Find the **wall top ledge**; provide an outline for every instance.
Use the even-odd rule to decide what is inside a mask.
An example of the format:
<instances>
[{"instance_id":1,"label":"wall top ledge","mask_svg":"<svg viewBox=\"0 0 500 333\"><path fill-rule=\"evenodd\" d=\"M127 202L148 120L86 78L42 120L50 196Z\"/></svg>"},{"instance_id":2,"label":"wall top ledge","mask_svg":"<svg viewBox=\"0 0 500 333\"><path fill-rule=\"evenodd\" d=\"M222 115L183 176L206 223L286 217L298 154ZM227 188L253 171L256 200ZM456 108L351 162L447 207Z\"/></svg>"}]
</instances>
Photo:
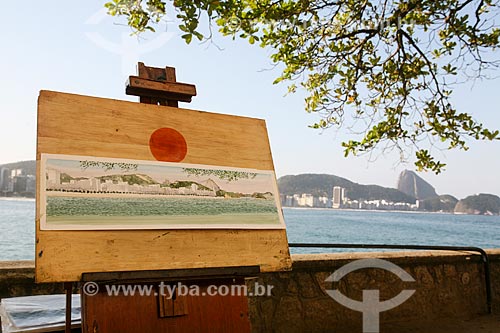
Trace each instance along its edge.
<instances>
[{"instance_id":1,"label":"wall top ledge","mask_svg":"<svg viewBox=\"0 0 500 333\"><path fill-rule=\"evenodd\" d=\"M444 263L453 262L459 262L465 260L475 260L480 261L480 257L474 252L434 251L400 251L396 252L351 252L335 253L313 254L292 254L293 269L302 268L321 267L328 266L333 267L343 265L353 260L374 258L385 259L398 263L415 264L426 262ZM0 261L0 272L20 270L33 270L35 265L34 261L27 260L21 261ZM490 261L500 261L500 249L485 249L488 254Z\"/></svg>"},{"instance_id":2,"label":"wall top ledge","mask_svg":"<svg viewBox=\"0 0 500 333\"><path fill-rule=\"evenodd\" d=\"M434 263L436 264L459 263L465 261L481 262L481 258L477 252L459 251L430 251L425 250L421 251L408 251L386 252L349 252L337 253L315 254L292 254L293 270L298 270L305 269L309 270L313 269L317 270L327 267L333 268L342 266L354 260L375 258L380 259L385 259L400 265L409 265L430 264ZM487 252L490 262L495 261L500 261L500 249L488 249Z\"/></svg>"},{"instance_id":3,"label":"wall top ledge","mask_svg":"<svg viewBox=\"0 0 500 333\"><path fill-rule=\"evenodd\" d=\"M22 260L18 261L0 261L0 270L4 270L23 269L27 269L34 268L35 264L35 261L31 260Z\"/></svg>"}]
</instances>

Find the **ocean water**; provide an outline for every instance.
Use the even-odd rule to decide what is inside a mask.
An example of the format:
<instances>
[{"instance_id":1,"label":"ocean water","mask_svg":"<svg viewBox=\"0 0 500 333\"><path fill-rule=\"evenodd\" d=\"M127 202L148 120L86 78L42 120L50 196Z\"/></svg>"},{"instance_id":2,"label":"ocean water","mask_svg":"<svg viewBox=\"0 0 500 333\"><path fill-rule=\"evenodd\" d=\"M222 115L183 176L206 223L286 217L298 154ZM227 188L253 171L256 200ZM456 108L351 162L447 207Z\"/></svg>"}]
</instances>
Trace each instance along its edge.
<instances>
[{"instance_id":1,"label":"ocean water","mask_svg":"<svg viewBox=\"0 0 500 333\"><path fill-rule=\"evenodd\" d=\"M0 198L0 260L17 260L34 259L35 247L34 245L35 241L35 201L32 199L6 199Z\"/></svg>"},{"instance_id":2,"label":"ocean water","mask_svg":"<svg viewBox=\"0 0 500 333\"><path fill-rule=\"evenodd\" d=\"M474 246L484 248L500 248L500 216L455 215L451 214L429 213L349 210L318 209L284 209L288 238L290 243L308 242L315 243L385 244L414 245ZM359 250L351 249L297 249L293 248L291 253L309 253L370 251L366 249ZM374 251L383 251L379 249Z\"/></svg>"},{"instance_id":3,"label":"ocean water","mask_svg":"<svg viewBox=\"0 0 500 333\"><path fill-rule=\"evenodd\" d=\"M475 246L485 248L500 248L500 216L484 216L418 213L368 211L355 211L324 209L291 209L285 208L284 213L289 242L294 243L300 242L307 243L342 243L436 245L467 246ZM0 260L18 260L34 258L34 227L35 205L34 200L20 200L0 199ZM356 251L352 249L291 249L291 253L320 253L325 252Z\"/></svg>"}]
</instances>

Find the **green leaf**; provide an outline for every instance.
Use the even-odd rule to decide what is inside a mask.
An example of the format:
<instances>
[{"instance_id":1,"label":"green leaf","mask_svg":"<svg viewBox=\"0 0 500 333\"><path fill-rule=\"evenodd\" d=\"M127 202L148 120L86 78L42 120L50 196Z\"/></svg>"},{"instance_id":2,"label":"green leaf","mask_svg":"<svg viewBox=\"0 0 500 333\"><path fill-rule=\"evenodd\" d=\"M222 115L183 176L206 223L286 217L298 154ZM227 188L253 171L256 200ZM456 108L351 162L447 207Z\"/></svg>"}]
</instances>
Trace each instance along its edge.
<instances>
[{"instance_id":1,"label":"green leaf","mask_svg":"<svg viewBox=\"0 0 500 333\"><path fill-rule=\"evenodd\" d=\"M192 40L192 36L194 35L191 34L185 34L181 36L185 41L188 44L190 44Z\"/></svg>"}]
</instances>

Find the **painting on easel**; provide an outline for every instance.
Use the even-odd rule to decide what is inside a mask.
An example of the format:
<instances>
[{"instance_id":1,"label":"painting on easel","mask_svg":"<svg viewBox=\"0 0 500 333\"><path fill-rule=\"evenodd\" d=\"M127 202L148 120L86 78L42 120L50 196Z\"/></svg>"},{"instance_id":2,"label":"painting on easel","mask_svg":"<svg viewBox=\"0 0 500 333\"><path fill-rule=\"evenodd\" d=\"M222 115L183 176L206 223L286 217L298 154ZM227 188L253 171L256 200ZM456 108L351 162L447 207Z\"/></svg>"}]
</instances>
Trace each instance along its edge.
<instances>
[{"instance_id":1,"label":"painting on easel","mask_svg":"<svg viewBox=\"0 0 500 333\"><path fill-rule=\"evenodd\" d=\"M284 225L274 171L211 166L203 165L67 155L42 154L41 163L42 176L41 197L41 230L99 230L122 229L282 229Z\"/></svg>"}]
</instances>

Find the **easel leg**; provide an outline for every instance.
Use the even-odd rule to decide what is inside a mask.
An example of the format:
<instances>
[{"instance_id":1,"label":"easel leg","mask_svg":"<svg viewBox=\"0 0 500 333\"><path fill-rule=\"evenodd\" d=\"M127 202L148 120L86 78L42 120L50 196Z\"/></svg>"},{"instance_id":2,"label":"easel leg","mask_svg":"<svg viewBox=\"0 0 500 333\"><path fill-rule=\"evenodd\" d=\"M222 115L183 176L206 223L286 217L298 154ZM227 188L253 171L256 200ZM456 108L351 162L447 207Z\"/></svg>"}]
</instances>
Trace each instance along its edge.
<instances>
[{"instance_id":1,"label":"easel leg","mask_svg":"<svg viewBox=\"0 0 500 333\"><path fill-rule=\"evenodd\" d=\"M69 282L64 283L64 284L66 295L66 302L65 329L65 333L71 333L71 325L72 305L72 295L73 283Z\"/></svg>"}]
</instances>

